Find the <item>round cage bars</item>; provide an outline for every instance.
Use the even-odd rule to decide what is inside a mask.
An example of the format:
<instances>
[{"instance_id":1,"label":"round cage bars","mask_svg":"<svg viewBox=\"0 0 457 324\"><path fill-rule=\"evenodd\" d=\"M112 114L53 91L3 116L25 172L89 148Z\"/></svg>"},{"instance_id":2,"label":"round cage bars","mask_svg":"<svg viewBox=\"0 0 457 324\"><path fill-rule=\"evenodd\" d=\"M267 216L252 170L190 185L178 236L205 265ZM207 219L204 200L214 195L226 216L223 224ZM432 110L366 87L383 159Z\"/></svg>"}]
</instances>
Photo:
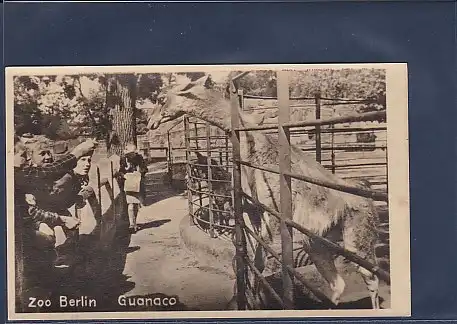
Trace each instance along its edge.
<instances>
[{"instance_id":1,"label":"round cage bars","mask_svg":"<svg viewBox=\"0 0 457 324\"><path fill-rule=\"evenodd\" d=\"M198 226L212 237L231 238L234 232L233 201L232 170L232 147L228 135L218 128L196 118L192 118L185 116L184 123L186 148L187 174L186 178L190 219L192 224Z\"/></svg>"}]
</instances>

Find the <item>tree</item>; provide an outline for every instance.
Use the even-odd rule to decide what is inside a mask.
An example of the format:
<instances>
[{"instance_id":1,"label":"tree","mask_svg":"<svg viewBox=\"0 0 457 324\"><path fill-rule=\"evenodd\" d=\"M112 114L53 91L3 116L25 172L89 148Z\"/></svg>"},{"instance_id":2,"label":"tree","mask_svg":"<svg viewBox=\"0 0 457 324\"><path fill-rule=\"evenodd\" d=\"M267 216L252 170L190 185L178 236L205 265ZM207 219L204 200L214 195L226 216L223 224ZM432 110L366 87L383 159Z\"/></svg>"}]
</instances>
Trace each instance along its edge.
<instances>
[{"instance_id":1,"label":"tree","mask_svg":"<svg viewBox=\"0 0 457 324\"><path fill-rule=\"evenodd\" d=\"M115 114L111 110L115 105L108 107L108 77L103 74L86 74L82 75L38 76L23 76L14 78L14 118L15 130L18 134L31 133L37 135L42 134L53 139L67 139L69 135L62 133L61 129L65 128L67 133L69 127L72 132L71 136L86 135L95 137L100 140L108 141L112 133L112 118ZM162 83L160 74L141 75L138 85L139 98L148 98L154 102L159 94ZM134 115L139 117L135 123L145 123L145 115L143 111L135 110ZM111 93L111 98L118 96L118 91ZM119 79L122 85L123 76L119 75ZM110 75L111 81L117 75ZM119 94L124 93L119 90Z\"/></svg>"},{"instance_id":2,"label":"tree","mask_svg":"<svg viewBox=\"0 0 457 324\"><path fill-rule=\"evenodd\" d=\"M365 101L359 104L358 111L363 112L382 109L385 109L386 99L386 87L385 70L379 69L309 69L304 71L295 71L291 73L290 84L290 95L293 97L302 97L313 98L316 93L320 93L322 97L327 98L361 99ZM277 96L276 81L276 72L267 70L251 72L239 80L240 88L244 90L245 94L276 97Z\"/></svg>"},{"instance_id":3,"label":"tree","mask_svg":"<svg viewBox=\"0 0 457 324\"><path fill-rule=\"evenodd\" d=\"M298 97L313 97L316 93L320 93L323 98L365 100L359 104L358 112L362 112L385 109L386 99L386 87L385 70L379 69L333 69L323 70L317 69L315 70L312 69L304 71L297 71L291 74L290 86L291 96Z\"/></svg>"},{"instance_id":4,"label":"tree","mask_svg":"<svg viewBox=\"0 0 457 324\"><path fill-rule=\"evenodd\" d=\"M60 137L64 139L70 138L74 136L73 131L67 127L66 121L76 118L78 114L80 102L63 78L54 76L23 76L14 78L14 120L15 130L18 135L26 133L39 134L43 134L53 139Z\"/></svg>"},{"instance_id":5,"label":"tree","mask_svg":"<svg viewBox=\"0 0 457 324\"><path fill-rule=\"evenodd\" d=\"M277 96L276 79L276 72L269 70L261 71L253 71L243 77L239 80L239 84L240 88L244 90L245 93L253 95L266 96L270 96L274 97Z\"/></svg>"},{"instance_id":6,"label":"tree","mask_svg":"<svg viewBox=\"0 0 457 324\"><path fill-rule=\"evenodd\" d=\"M15 131L19 134L30 132L36 135L45 135L50 138L58 140L67 139L82 135L95 137L99 140L105 140L110 153L121 154L127 144L136 144L136 138L138 134L144 134L148 131L147 122L149 112L154 106L162 104L165 99L165 93L183 78L195 80L206 74L202 72L184 73L113 74L91 74L32 76L16 77L14 81L15 100L14 105L14 117Z\"/></svg>"},{"instance_id":7,"label":"tree","mask_svg":"<svg viewBox=\"0 0 457 324\"><path fill-rule=\"evenodd\" d=\"M136 145L137 141L136 124L136 101L138 76L134 74L118 74L114 75L109 75L107 79L107 90L106 105L108 112L111 117L111 124L108 144L107 148L110 153L121 155L126 145L131 144Z\"/></svg>"}]
</instances>

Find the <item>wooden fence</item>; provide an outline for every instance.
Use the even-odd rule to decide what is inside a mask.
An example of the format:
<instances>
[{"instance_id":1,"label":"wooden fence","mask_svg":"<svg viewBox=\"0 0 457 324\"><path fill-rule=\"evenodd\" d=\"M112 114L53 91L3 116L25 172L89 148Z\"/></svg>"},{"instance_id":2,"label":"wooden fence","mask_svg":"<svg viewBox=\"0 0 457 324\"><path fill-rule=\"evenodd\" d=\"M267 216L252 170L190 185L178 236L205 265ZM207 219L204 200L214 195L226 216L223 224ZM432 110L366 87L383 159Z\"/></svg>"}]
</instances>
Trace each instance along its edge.
<instances>
[{"instance_id":1,"label":"wooden fence","mask_svg":"<svg viewBox=\"0 0 457 324\"><path fill-rule=\"evenodd\" d=\"M390 274L386 271L332 242L310 231L292 220L292 202L291 179L304 181L336 190L382 201L387 202L388 198L386 193L343 185L321 180L298 174L291 173L290 146L291 142L290 129L300 127L316 127L316 135L320 130L321 126L347 122L380 120L385 119L385 111L375 112L342 117L335 117L324 120L317 118L315 120L299 122L290 122L290 114L288 76L288 72L282 71L277 73L279 115L277 127L268 125L246 128L240 128L240 119L238 111L242 93L238 92L235 84L238 77L233 78L231 86L232 126L231 140L233 147L233 175L235 228L237 299L238 309L246 309L247 305L246 296L247 279L246 274L249 268L259 280L284 309L291 309L295 308L294 283L294 277L298 280L314 294L319 300L328 305L332 304L324 294L313 288L303 276L293 268L293 228L313 239L317 240L336 253L374 273L385 282L390 283ZM263 131L277 129L279 138L279 169L268 168L241 160L240 147L240 133L248 131ZM269 172L280 174L280 213L266 206L243 192L241 184L241 165ZM243 199L247 199L256 206L269 213L280 221L281 243L282 256L275 252L272 248L244 224L242 203ZM267 281L247 255L246 236L252 237L269 252L276 259L281 263L283 293L281 297ZM320 146L319 137L316 136L317 147ZM317 156L318 162L320 157L318 152Z\"/></svg>"}]
</instances>

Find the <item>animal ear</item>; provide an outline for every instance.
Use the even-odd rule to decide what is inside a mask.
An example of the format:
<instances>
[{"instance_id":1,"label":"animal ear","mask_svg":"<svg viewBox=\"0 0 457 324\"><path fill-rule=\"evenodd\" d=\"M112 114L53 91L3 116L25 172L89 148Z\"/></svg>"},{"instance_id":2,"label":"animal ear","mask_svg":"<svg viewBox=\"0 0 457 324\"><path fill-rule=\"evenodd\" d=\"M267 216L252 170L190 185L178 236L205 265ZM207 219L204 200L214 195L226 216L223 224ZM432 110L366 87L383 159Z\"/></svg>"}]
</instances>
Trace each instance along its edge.
<instances>
[{"instance_id":1,"label":"animal ear","mask_svg":"<svg viewBox=\"0 0 457 324\"><path fill-rule=\"evenodd\" d=\"M216 83L212 80L211 75L208 75L203 78L207 77L206 78L206 79L204 83L204 87L208 89L213 89L213 88L215 84Z\"/></svg>"},{"instance_id":2,"label":"animal ear","mask_svg":"<svg viewBox=\"0 0 457 324\"><path fill-rule=\"evenodd\" d=\"M187 92L197 86L203 86L206 88L212 87L213 83L209 74L206 75L194 81L192 81L187 84L182 88L179 90L179 94Z\"/></svg>"},{"instance_id":3,"label":"animal ear","mask_svg":"<svg viewBox=\"0 0 457 324\"><path fill-rule=\"evenodd\" d=\"M199 98L189 90L187 91L178 93L177 95L183 97L188 98L186 99L198 100Z\"/></svg>"},{"instance_id":4,"label":"animal ear","mask_svg":"<svg viewBox=\"0 0 457 324\"><path fill-rule=\"evenodd\" d=\"M186 92L193 88L195 85L195 83L193 82L189 82L188 84L181 89L180 90L178 94L184 92Z\"/></svg>"}]
</instances>

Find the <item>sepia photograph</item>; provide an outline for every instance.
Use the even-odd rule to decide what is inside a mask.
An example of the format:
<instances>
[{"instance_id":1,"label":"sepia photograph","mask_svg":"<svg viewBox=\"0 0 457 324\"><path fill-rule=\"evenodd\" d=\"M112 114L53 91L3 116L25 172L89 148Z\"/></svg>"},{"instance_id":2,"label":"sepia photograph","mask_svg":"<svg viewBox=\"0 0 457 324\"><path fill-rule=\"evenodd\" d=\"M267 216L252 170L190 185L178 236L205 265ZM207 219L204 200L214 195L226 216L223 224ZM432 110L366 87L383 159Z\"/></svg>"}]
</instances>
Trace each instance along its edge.
<instances>
[{"instance_id":1,"label":"sepia photograph","mask_svg":"<svg viewBox=\"0 0 457 324\"><path fill-rule=\"evenodd\" d=\"M240 65L53 67L14 67L6 69L6 109L8 317L12 320L95 319L317 317L374 317L411 315L407 64L365 64Z\"/></svg>"}]
</instances>

